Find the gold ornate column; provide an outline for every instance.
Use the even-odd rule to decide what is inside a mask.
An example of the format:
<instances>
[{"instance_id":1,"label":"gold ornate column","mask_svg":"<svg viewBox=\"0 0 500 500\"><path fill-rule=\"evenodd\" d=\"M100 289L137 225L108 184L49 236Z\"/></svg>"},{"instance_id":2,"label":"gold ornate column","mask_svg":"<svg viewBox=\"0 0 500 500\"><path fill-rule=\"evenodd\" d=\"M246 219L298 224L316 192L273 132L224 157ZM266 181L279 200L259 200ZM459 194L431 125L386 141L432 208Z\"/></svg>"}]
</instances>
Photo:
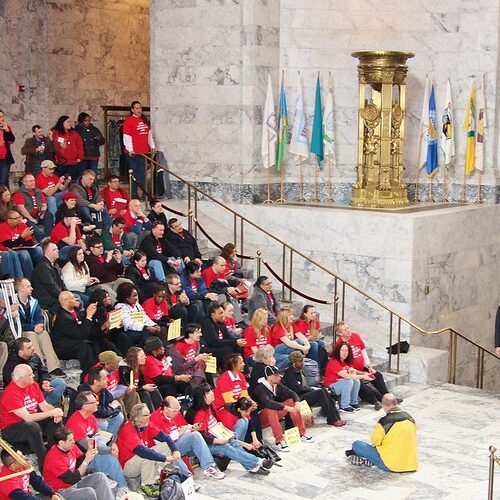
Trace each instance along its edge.
<instances>
[{"instance_id":1,"label":"gold ornate column","mask_svg":"<svg viewBox=\"0 0 500 500\"><path fill-rule=\"evenodd\" d=\"M359 98L358 123L358 149L357 176L350 203L354 206L363 207L401 207L409 204L407 188L403 178L404 126L407 66L405 61L415 55L409 52L383 51L352 52L352 56L358 58Z\"/></svg>"}]
</instances>

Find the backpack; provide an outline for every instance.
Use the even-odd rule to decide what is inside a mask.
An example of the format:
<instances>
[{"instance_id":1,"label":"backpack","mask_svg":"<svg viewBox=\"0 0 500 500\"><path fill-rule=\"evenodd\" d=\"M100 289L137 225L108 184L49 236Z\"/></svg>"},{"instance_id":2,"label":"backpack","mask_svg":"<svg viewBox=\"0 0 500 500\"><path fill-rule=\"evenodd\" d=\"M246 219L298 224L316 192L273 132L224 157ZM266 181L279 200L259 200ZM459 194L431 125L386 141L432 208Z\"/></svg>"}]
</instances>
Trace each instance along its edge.
<instances>
[{"instance_id":1,"label":"backpack","mask_svg":"<svg viewBox=\"0 0 500 500\"><path fill-rule=\"evenodd\" d=\"M317 362L309 358L304 358L303 372L306 377L308 385L312 387L318 385L320 380L320 374L319 367Z\"/></svg>"},{"instance_id":2,"label":"backpack","mask_svg":"<svg viewBox=\"0 0 500 500\"><path fill-rule=\"evenodd\" d=\"M163 468L160 474L160 480L161 484L160 491L159 500L185 500L185 498L181 484L181 480L180 469L176 466L172 464L166 464Z\"/></svg>"}]
</instances>

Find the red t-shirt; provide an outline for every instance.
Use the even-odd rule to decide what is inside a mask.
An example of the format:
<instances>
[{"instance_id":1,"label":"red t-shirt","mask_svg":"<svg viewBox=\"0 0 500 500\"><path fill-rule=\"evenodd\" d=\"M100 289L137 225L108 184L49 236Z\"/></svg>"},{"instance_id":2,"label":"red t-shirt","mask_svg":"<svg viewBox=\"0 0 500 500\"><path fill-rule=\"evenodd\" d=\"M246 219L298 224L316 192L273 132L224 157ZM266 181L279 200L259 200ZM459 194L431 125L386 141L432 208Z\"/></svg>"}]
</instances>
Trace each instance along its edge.
<instances>
[{"instance_id":1,"label":"red t-shirt","mask_svg":"<svg viewBox=\"0 0 500 500\"><path fill-rule=\"evenodd\" d=\"M161 375L164 376L173 376L172 365L172 358L169 356L164 356L161 360L152 355L146 355L146 361L144 367L144 379L145 383L154 383L153 377L154 378Z\"/></svg>"},{"instance_id":2,"label":"red t-shirt","mask_svg":"<svg viewBox=\"0 0 500 500\"><path fill-rule=\"evenodd\" d=\"M25 223L21 222L15 227L13 228L9 226L7 221L0 224L0 239L2 242L7 241L14 241L20 237L24 230L28 227ZM33 236L29 236L25 238L25 242L29 245L33 244Z\"/></svg>"},{"instance_id":3,"label":"red t-shirt","mask_svg":"<svg viewBox=\"0 0 500 500\"><path fill-rule=\"evenodd\" d=\"M45 460L45 464L49 464L49 466L44 468L44 480L56 491L74 486L72 484L66 483L59 478L59 476L70 470L75 473L77 460L83 453L75 444L69 452L64 452L55 445L53 445L47 454Z\"/></svg>"},{"instance_id":4,"label":"red t-shirt","mask_svg":"<svg viewBox=\"0 0 500 500\"><path fill-rule=\"evenodd\" d=\"M146 122L144 121L142 117L138 117L131 115L124 120L123 127L123 134L131 136L133 149L135 153L140 153L145 154L150 152L149 140L148 142L150 128Z\"/></svg>"},{"instance_id":5,"label":"red t-shirt","mask_svg":"<svg viewBox=\"0 0 500 500\"><path fill-rule=\"evenodd\" d=\"M199 343L198 341L193 342L195 343L190 344L185 341L185 339L182 339L175 344L175 348L177 349L180 354L184 356L186 362L192 361L197 354Z\"/></svg>"},{"instance_id":6,"label":"red t-shirt","mask_svg":"<svg viewBox=\"0 0 500 500\"><path fill-rule=\"evenodd\" d=\"M289 335L282 325L277 322L272 326L271 331L271 343L274 347L282 343L281 338L285 336L289 337L291 341L294 337Z\"/></svg>"},{"instance_id":7,"label":"red t-shirt","mask_svg":"<svg viewBox=\"0 0 500 500\"><path fill-rule=\"evenodd\" d=\"M122 190L112 191L109 189L106 190L104 189L100 191L100 193L104 200L106 205L109 210L114 209L118 210L119 212L127 208L128 204L128 199L126 195Z\"/></svg>"},{"instance_id":8,"label":"red t-shirt","mask_svg":"<svg viewBox=\"0 0 500 500\"><path fill-rule=\"evenodd\" d=\"M171 419L165 417L162 413L160 408L159 408L153 412L149 421L159 429L169 435L174 442L179 439L179 428L188 424L187 423L181 412L177 412L176 416Z\"/></svg>"},{"instance_id":9,"label":"red t-shirt","mask_svg":"<svg viewBox=\"0 0 500 500\"><path fill-rule=\"evenodd\" d=\"M213 281L218 280L225 280L226 276L224 272L217 274L214 273L212 266L209 267L202 271L202 277L204 281L207 288L208 289L211 285Z\"/></svg>"},{"instance_id":10,"label":"red t-shirt","mask_svg":"<svg viewBox=\"0 0 500 500\"><path fill-rule=\"evenodd\" d=\"M43 191L45 189L49 188L49 189L53 188L59 184L59 178L56 174L52 174L46 177L41 171L35 178L35 183L37 188Z\"/></svg>"},{"instance_id":11,"label":"red t-shirt","mask_svg":"<svg viewBox=\"0 0 500 500\"><path fill-rule=\"evenodd\" d=\"M249 325L244 332L244 337L247 343L243 348L243 352L245 359L249 357L253 356L252 346L258 348L265 345L271 344L270 333L270 329L266 326L262 335L257 339L253 326Z\"/></svg>"},{"instance_id":12,"label":"red t-shirt","mask_svg":"<svg viewBox=\"0 0 500 500\"><path fill-rule=\"evenodd\" d=\"M168 315L168 304L166 300L163 300L161 304L157 305L155 302L154 297L150 297L143 302L142 305L147 315L154 321L159 321L163 317Z\"/></svg>"},{"instance_id":13,"label":"red t-shirt","mask_svg":"<svg viewBox=\"0 0 500 500\"><path fill-rule=\"evenodd\" d=\"M18 205L25 205L26 201L24 196L21 192L17 191L12 196L12 200L13 204ZM35 190L30 190L27 192L31 195L33 202L33 208L30 214L34 217L37 216L41 208L37 206L35 192ZM46 197L42 192L41 199L42 204L46 203Z\"/></svg>"},{"instance_id":14,"label":"red t-shirt","mask_svg":"<svg viewBox=\"0 0 500 500\"><path fill-rule=\"evenodd\" d=\"M73 432L74 437L77 442L83 439L92 437L99 429L96 417L93 415L91 415L86 419L78 409L70 417L67 421L65 425Z\"/></svg>"},{"instance_id":15,"label":"red t-shirt","mask_svg":"<svg viewBox=\"0 0 500 500\"><path fill-rule=\"evenodd\" d=\"M28 473L16 477L5 480L0 482L0 500L9 500L11 497L11 493L16 490L20 490L26 493L32 493L30 489L30 474ZM14 472L4 466L0 470L0 478L8 475Z\"/></svg>"},{"instance_id":16,"label":"red t-shirt","mask_svg":"<svg viewBox=\"0 0 500 500\"><path fill-rule=\"evenodd\" d=\"M310 322L306 320L297 319L293 324L293 331L303 333L306 338L310 337ZM315 327L318 332L320 328L320 323L318 319L315 322Z\"/></svg>"},{"instance_id":17,"label":"red t-shirt","mask_svg":"<svg viewBox=\"0 0 500 500\"><path fill-rule=\"evenodd\" d=\"M219 378L216 383L214 404L216 408L219 409L224 407L226 403L223 396L224 393L232 393L233 400L227 402L236 402L242 394L247 396L248 389L248 385L243 374L239 374L235 376L229 371L224 371Z\"/></svg>"},{"instance_id":18,"label":"red t-shirt","mask_svg":"<svg viewBox=\"0 0 500 500\"><path fill-rule=\"evenodd\" d=\"M34 414L39 412L39 404L45 400L41 390L37 383L32 383L24 389L20 387L12 380L3 391L0 402L0 430L12 424L23 422L23 419L14 414L13 410L24 408L30 413Z\"/></svg>"},{"instance_id":19,"label":"red t-shirt","mask_svg":"<svg viewBox=\"0 0 500 500\"><path fill-rule=\"evenodd\" d=\"M119 451L119 460L122 467L123 468L128 460L134 456L134 449L138 446L142 445L150 448L155 445L154 438L159 434L160 429L150 422L144 431L140 433L137 430L129 420L121 428L118 435L117 444Z\"/></svg>"},{"instance_id":20,"label":"red t-shirt","mask_svg":"<svg viewBox=\"0 0 500 500\"><path fill-rule=\"evenodd\" d=\"M215 410L211 407L207 408L201 409L196 412L193 423L201 423L200 430L201 432L210 433L210 431L214 426L218 424L219 420L218 419L218 415Z\"/></svg>"},{"instance_id":21,"label":"red t-shirt","mask_svg":"<svg viewBox=\"0 0 500 500\"><path fill-rule=\"evenodd\" d=\"M125 234L127 234L131 232L130 227L135 225L139 221L145 222L147 220L146 219L139 217L136 216L129 211L128 209L122 217L124 218L125 222L124 230Z\"/></svg>"},{"instance_id":22,"label":"red t-shirt","mask_svg":"<svg viewBox=\"0 0 500 500\"><path fill-rule=\"evenodd\" d=\"M337 373L343 370L351 367L346 362L341 362L334 358L330 358L327 364L324 377L323 385L328 386L342 379Z\"/></svg>"},{"instance_id":23,"label":"red t-shirt","mask_svg":"<svg viewBox=\"0 0 500 500\"><path fill-rule=\"evenodd\" d=\"M120 382L120 375L118 369L108 372L104 367L104 363L98 362L92 367L99 367L106 370L107 376L107 390L111 392L115 391L117 386ZM83 381L87 383L89 379L89 374L86 374Z\"/></svg>"},{"instance_id":24,"label":"red t-shirt","mask_svg":"<svg viewBox=\"0 0 500 500\"><path fill-rule=\"evenodd\" d=\"M357 333L351 332L350 338L348 342L350 344L353 354L353 361L352 365L356 370L363 371L364 367L364 360L362 352L366 347L361 337ZM336 344L342 342L342 338L338 337Z\"/></svg>"},{"instance_id":25,"label":"red t-shirt","mask_svg":"<svg viewBox=\"0 0 500 500\"><path fill-rule=\"evenodd\" d=\"M63 220L55 225L51 231L50 238L53 243L58 244L64 238L69 237L70 228L65 225ZM81 238L82 240L82 235L80 230L78 226L75 226L76 240L75 245Z\"/></svg>"}]
</instances>

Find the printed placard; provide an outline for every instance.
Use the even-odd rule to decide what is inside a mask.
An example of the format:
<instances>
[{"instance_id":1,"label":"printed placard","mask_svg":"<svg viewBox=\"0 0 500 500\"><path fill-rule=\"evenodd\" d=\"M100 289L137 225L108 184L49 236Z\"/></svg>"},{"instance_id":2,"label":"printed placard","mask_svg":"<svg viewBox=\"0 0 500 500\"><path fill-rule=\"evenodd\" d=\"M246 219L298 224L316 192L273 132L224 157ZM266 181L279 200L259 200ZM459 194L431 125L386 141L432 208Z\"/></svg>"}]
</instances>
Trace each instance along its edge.
<instances>
[{"instance_id":1,"label":"printed placard","mask_svg":"<svg viewBox=\"0 0 500 500\"><path fill-rule=\"evenodd\" d=\"M300 402L300 414L303 416L307 417L311 417L312 416L312 412L310 407L307 401L305 400L301 401Z\"/></svg>"},{"instance_id":2,"label":"printed placard","mask_svg":"<svg viewBox=\"0 0 500 500\"><path fill-rule=\"evenodd\" d=\"M217 423L217 424L210 429L210 433L216 438L225 440L226 439L230 439L234 437L234 433L228 429L220 422Z\"/></svg>"},{"instance_id":3,"label":"printed placard","mask_svg":"<svg viewBox=\"0 0 500 500\"><path fill-rule=\"evenodd\" d=\"M286 442L290 447L301 443L301 440L299 431L298 427L292 427L294 428L287 429L285 430L284 434Z\"/></svg>"},{"instance_id":4,"label":"printed placard","mask_svg":"<svg viewBox=\"0 0 500 500\"><path fill-rule=\"evenodd\" d=\"M133 370L130 371L129 380L129 389L131 390L135 388L135 378Z\"/></svg>"},{"instance_id":5,"label":"printed placard","mask_svg":"<svg viewBox=\"0 0 500 500\"><path fill-rule=\"evenodd\" d=\"M188 477L185 481L181 483L181 485L184 495L185 500L189 500L196 499L197 496L195 490L195 486L194 481L192 476Z\"/></svg>"},{"instance_id":6,"label":"printed placard","mask_svg":"<svg viewBox=\"0 0 500 500\"><path fill-rule=\"evenodd\" d=\"M168 331L167 340L173 340L181 336L181 321L180 317L169 324L168 329Z\"/></svg>"},{"instance_id":7,"label":"printed placard","mask_svg":"<svg viewBox=\"0 0 500 500\"><path fill-rule=\"evenodd\" d=\"M135 311L131 313L130 314L130 318L133 323L143 323L144 321L144 312L142 311Z\"/></svg>"},{"instance_id":8,"label":"printed placard","mask_svg":"<svg viewBox=\"0 0 500 500\"><path fill-rule=\"evenodd\" d=\"M212 356L209 356L205 361L206 365L205 370L206 373L213 373L213 374L217 373L217 362L216 357Z\"/></svg>"},{"instance_id":9,"label":"printed placard","mask_svg":"<svg viewBox=\"0 0 500 500\"><path fill-rule=\"evenodd\" d=\"M110 325L109 324L109 329L119 328L121 324L121 316L122 312L121 309L115 309L108 314L108 318Z\"/></svg>"}]
</instances>

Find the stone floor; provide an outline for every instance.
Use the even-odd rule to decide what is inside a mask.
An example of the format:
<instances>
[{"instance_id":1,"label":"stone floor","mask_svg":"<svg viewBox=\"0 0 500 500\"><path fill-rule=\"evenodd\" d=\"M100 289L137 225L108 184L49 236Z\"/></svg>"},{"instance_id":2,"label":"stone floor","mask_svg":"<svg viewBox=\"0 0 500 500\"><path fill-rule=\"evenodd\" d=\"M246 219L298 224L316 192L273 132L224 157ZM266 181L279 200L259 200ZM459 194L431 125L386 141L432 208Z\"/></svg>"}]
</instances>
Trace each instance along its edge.
<instances>
[{"instance_id":1,"label":"stone floor","mask_svg":"<svg viewBox=\"0 0 500 500\"><path fill-rule=\"evenodd\" d=\"M410 384L398 387L395 392L404 398L403 408L411 413L417 421L420 469L415 473L401 474L387 474L375 468L355 467L344 457L344 452L354 440L368 437L375 423L384 413L368 408L347 417L349 424L341 429L327 427L320 418L310 432L316 440L314 444L301 443L288 453L283 453L282 468L275 467L267 478L250 476L237 464L231 463L225 479L221 481L203 479L197 474L197 479L201 487L197 499L249 499L270 500L287 498L287 500L302 499L396 500L437 499L487 499L488 471L488 446L500 443L497 418L500 414L500 397L468 388L443 384L428 386ZM500 498L500 468L496 467L495 497Z\"/></svg>"}]
</instances>

